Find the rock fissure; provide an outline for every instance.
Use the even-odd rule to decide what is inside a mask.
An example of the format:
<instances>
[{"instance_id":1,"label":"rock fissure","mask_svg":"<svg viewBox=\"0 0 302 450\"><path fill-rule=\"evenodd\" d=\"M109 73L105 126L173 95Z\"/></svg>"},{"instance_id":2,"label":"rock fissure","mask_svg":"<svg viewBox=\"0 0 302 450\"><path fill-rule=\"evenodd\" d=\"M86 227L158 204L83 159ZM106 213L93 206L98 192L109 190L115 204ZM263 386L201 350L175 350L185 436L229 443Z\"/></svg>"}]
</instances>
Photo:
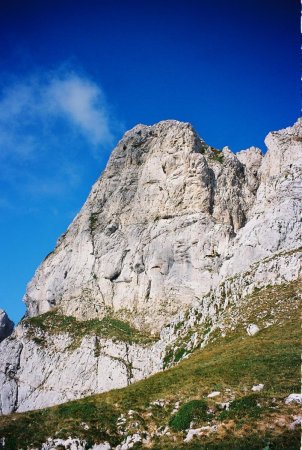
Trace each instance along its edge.
<instances>
[{"instance_id":1,"label":"rock fissure","mask_svg":"<svg viewBox=\"0 0 302 450\"><path fill-rule=\"evenodd\" d=\"M24 347L24 343L20 343L16 357L16 361L15 372L13 376L10 376L10 379L14 381L15 383L16 390L15 395L15 399L13 405L12 412L15 412L17 409L19 405L19 384L18 382L19 380L17 376L18 371L20 368L21 367L20 362L22 351Z\"/></svg>"}]
</instances>

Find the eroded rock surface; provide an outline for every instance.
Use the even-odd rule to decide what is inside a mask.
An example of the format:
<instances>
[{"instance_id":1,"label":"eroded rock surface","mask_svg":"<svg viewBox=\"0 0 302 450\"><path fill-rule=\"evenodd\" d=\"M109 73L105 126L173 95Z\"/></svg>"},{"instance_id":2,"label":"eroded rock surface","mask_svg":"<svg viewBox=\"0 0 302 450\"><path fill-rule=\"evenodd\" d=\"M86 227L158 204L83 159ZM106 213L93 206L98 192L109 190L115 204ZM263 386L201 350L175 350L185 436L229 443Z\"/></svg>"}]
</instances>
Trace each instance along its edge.
<instances>
[{"instance_id":1,"label":"eroded rock surface","mask_svg":"<svg viewBox=\"0 0 302 450\"><path fill-rule=\"evenodd\" d=\"M115 342L110 339L98 339L94 336L84 336L79 347L73 348L68 334L48 335L49 343L41 345L37 337L29 338L28 332L21 323L15 332L18 334L8 339L5 346L0 347L1 354L5 356L5 371L0 373L0 410L4 415L16 409L20 412L65 402L73 399L98 393L126 386L153 373L162 369L161 355L164 345L160 342L152 346L146 346L121 342Z\"/></svg>"},{"instance_id":2,"label":"eroded rock surface","mask_svg":"<svg viewBox=\"0 0 302 450\"><path fill-rule=\"evenodd\" d=\"M264 157L256 147L234 154L227 147L221 153L205 144L189 124L172 121L165 121L153 126L139 125L125 135L114 150L104 173L94 186L84 206L65 234L61 237L55 250L40 266L28 287L25 298L30 315L39 314L59 305L63 312L84 319L104 316L108 308L123 315L128 312L127 318L138 327L158 331L179 309L189 307L194 299L198 300L226 276L246 269L250 263L263 258L279 250L297 246L300 232L299 209L299 189L301 177L301 120L292 128L269 134L266 140L268 150Z\"/></svg>"},{"instance_id":3,"label":"eroded rock surface","mask_svg":"<svg viewBox=\"0 0 302 450\"><path fill-rule=\"evenodd\" d=\"M64 235L60 238L54 251L45 258L29 284L25 296L29 318L52 311L84 321L111 316L127 321L138 330L155 335L160 332L160 339L148 345L91 334L84 336L75 349L69 333L40 330L31 335L25 319L13 334L0 345L1 358L0 381L0 412L5 413L41 407L126 385L162 369L166 348L197 323L211 328L223 325L223 311L249 294L255 289L297 279L301 272L301 235L301 193L302 123L300 119L293 127L269 134L266 140L268 151L264 156L255 146L235 154L226 147L221 152L207 145L188 124L175 121L165 121L152 126L139 125L125 134L113 152L104 173L94 186L85 204ZM188 350L206 344L207 339L196 332L187 345Z\"/></svg>"}]
</instances>

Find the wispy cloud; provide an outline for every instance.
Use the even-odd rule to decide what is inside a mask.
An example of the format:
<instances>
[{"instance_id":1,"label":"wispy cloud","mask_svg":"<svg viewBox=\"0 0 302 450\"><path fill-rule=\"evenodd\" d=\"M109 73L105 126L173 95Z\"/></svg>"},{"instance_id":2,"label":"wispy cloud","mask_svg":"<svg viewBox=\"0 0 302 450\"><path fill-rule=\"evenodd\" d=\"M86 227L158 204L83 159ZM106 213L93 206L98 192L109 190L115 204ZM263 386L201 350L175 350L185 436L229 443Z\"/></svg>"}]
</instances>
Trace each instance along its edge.
<instances>
[{"instance_id":1,"label":"wispy cloud","mask_svg":"<svg viewBox=\"0 0 302 450\"><path fill-rule=\"evenodd\" d=\"M102 160L114 143L116 133L121 131L120 126L111 114L102 88L88 77L74 71L58 70L50 73L41 72L30 75L23 79L15 79L4 85L0 97L0 182L14 184L20 186L30 194L49 195L60 195L64 190L74 188L80 181L84 157Z\"/></svg>"},{"instance_id":2,"label":"wispy cloud","mask_svg":"<svg viewBox=\"0 0 302 450\"><path fill-rule=\"evenodd\" d=\"M46 133L55 133L58 125L64 121L65 134L67 130L75 134L81 134L92 147L98 147L99 151L105 146L112 145L114 138L114 134L112 130L115 126L113 118L109 114L104 94L100 86L87 78L71 72L70 73L34 76L29 77L28 79L16 82L7 86L3 90L0 102L0 145L4 153L13 151L26 158L41 144L40 139Z\"/></svg>"},{"instance_id":3,"label":"wispy cloud","mask_svg":"<svg viewBox=\"0 0 302 450\"><path fill-rule=\"evenodd\" d=\"M55 115L61 114L70 120L71 123L79 127L80 130L94 146L112 144L113 139L113 135L110 129L110 123L102 89L90 81L73 75L61 79L52 79L47 88L46 97L49 103L49 112Z\"/></svg>"}]
</instances>

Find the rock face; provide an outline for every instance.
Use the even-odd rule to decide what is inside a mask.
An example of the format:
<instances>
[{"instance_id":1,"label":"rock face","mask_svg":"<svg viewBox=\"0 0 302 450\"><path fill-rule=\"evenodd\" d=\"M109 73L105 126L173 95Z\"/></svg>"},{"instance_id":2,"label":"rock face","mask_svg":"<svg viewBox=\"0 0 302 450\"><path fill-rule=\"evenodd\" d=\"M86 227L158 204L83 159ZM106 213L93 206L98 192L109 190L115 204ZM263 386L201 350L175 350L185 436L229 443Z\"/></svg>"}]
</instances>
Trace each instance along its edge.
<instances>
[{"instance_id":1,"label":"rock face","mask_svg":"<svg viewBox=\"0 0 302 450\"><path fill-rule=\"evenodd\" d=\"M14 327L14 323L10 320L7 314L4 310L0 308L0 342L10 335L13 331Z\"/></svg>"},{"instance_id":2,"label":"rock face","mask_svg":"<svg viewBox=\"0 0 302 450\"><path fill-rule=\"evenodd\" d=\"M139 331L155 335L161 331L160 341L146 345L90 335L84 336L77 348L72 348L69 333L52 334L50 329L32 333L26 321L20 324L13 335L0 346L2 365L0 376L1 396L0 409L3 413L41 407L122 386L162 369L166 348L177 339L176 325L188 310L202 315L204 321L210 318L213 325L222 320L217 311L227 307L225 291L230 292L231 301L236 301L254 288L296 279L300 274L300 216L302 148L302 123L300 119L293 127L269 134L266 140L268 151L264 156L255 146L234 155L226 146L221 152L209 146L197 136L190 124L167 120L152 126L139 125L127 132L114 151L102 176L95 184L85 204L64 235L60 238L54 251L44 259L28 286L25 296L29 319L51 311L85 322L111 316L129 323ZM205 345L206 339L202 344L193 334L191 347ZM189 312L185 330L193 324L193 315Z\"/></svg>"},{"instance_id":3,"label":"rock face","mask_svg":"<svg viewBox=\"0 0 302 450\"><path fill-rule=\"evenodd\" d=\"M17 330L15 338L8 339L6 345L0 348L0 352L5 354L5 371L0 373L0 406L3 415L17 408L18 412L64 402L69 400L109 390L113 387L120 388L125 386L162 369L161 356L163 345L160 341L152 346L146 346L113 341L109 339L100 339L96 342L96 336L85 336L79 346L73 349L69 334L48 335L47 345L42 345L36 337L29 339L28 332L21 323Z\"/></svg>"},{"instance_id":4,"label":"rock face","mask_svg":"<svg viewBox=\"0 0 302 450\"><path fill-rule=\"evenodd\" d=\"M260 150L253 148L243 154L242 159L252 157L248 167L229 151L224 150L223 154L207 146L197 135L190 125L174 121L166 121L150 127L139 125L125 135L113 152L104 174L96 183L83 208L53 251L41 265L28 287L25 300L30 315L40 314L58 305L64 313L74 315L80 319L104 316L109 308L118 313L128 312L128 318L138 327L157 331L181 309L190 306L193 300L199 301L204 293L219 282L219 270L236 233L246 222L251 208L254 203L259 182L257 175L262 158Z\"/></svg>"}]
</instances>

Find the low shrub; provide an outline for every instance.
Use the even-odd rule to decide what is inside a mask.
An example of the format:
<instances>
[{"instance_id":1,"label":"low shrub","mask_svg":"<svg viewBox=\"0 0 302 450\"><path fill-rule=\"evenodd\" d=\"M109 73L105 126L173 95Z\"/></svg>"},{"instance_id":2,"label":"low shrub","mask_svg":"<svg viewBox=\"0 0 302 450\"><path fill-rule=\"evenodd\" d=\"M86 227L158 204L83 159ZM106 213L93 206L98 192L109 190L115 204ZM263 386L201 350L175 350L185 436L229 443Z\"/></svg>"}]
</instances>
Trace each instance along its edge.
<instances>
[{"instance_id":1,"label":"low shrub","mask_svg":"<svg viewBox=\"0 0 302 450\"><path fill-rule=\"evenodd\" d=\"M233 419L247 416L257 418L261 415L261 408L258 404L259 396L254 394L255 395L249 395L233 401L232 402L228 411L223 411L220 416L220 419L223 420L228 418Z\"/></svg>"},{"instance_id":2,"label":"low shrub","mask_svg":"<svg viewBox=\"0 0 302 450\"><path fill-rule=\"evenodd\" d=\"M182 405L179 410L170 420L169 425L173 430L178 431L182 431L188 429L192 420L204 421L207 420L207 405L205 401L199 400L192 400Z\"/></svg>"}]
</instances>

